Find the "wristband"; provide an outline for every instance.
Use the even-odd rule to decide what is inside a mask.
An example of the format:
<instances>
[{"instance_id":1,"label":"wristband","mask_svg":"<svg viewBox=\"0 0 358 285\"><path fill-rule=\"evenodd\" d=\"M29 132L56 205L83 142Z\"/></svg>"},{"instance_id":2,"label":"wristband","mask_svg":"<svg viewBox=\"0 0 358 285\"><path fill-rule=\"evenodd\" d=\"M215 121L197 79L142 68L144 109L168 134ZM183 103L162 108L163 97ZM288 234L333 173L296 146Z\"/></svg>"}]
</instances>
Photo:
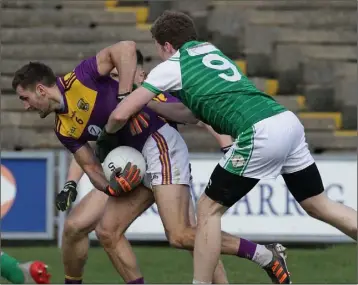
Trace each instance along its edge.
<instances>
[{"instance_id":1,"label":"wristband","mask_svg":"<svg viewBox=\"0 0 358 285\"><path fill-rule=\"evenodd\" d=\"M121 101L122 100L127 96L132 93L130 92L125 92L127 93L117 94L117 100Z\"/></svg>"},{"instance_id":2,"label":"wristband","mask_svg":"<svg viewBox=\"0 0 358 285\"><path fill-rule=\"evenodd\" d=\"M75 181L71 180L69 181L68 181L64 184L64 188L66 188L68 186L74 186L72 187L77 188L77 183Z\"/></svg>"},{"instance_id":3,"label":"wristband","mask_svg":"<svg viewBox=\"0 0 358 285\"><path fill-rule=\"evenodd\" d=\"M228 145L230 146L223 147L220 149L222 153L223 152L225 155L231 147L233 145Z\"/></svg>"}]
</instances>

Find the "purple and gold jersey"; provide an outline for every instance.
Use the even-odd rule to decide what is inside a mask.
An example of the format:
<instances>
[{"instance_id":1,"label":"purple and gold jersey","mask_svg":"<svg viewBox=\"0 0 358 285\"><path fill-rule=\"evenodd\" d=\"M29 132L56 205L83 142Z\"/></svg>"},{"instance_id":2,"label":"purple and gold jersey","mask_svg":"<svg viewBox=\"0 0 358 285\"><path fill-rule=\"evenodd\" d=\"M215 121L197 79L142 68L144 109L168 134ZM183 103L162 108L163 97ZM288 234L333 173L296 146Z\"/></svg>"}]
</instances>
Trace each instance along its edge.
<instances>
[{"instance_id":1,"label":"purple and gold jersey","mask_svg":"<svg viewBox=\"0 0 358 285\"><path fill-rule=\"evenodd\" d=\"M109 76L101 76L98 72L97 67L96 56L83 61L71 72L57 79L57 84L63 96L64 104L64 109L56 114L55 125L55 132L58 138L65 147L73 153L89 141L96 141L98 136L105 125L110 115L117 105L118 82L113 79ZM145 112L150 116L148 128L143 128L143 132L134 136L131 134L129 123L117 133L120 138L121 145L127 145L141 151L148 137L164 125L166 122L146 106L141 110Z\"/></svg>"}]
</instances>

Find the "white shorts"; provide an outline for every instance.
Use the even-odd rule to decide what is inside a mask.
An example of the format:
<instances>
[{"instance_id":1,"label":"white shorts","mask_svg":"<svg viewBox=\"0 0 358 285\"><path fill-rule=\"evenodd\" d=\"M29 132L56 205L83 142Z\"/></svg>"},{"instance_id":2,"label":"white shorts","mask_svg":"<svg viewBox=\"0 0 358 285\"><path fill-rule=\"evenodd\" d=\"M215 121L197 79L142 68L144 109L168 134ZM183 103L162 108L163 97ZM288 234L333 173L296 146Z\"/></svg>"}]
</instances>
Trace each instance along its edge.
<instances>
[{"instance_id":1,"label":"white shorts","mask_svg":"<svg viewBox=\"0 0 358 285\"><path fill-rule=\"evenodd\" d=\"M278 175L293 173L304 169L314 163L314 159L311 155L307 145L303 126L295 114L289 111L286 111L277 115L270 117L259 122L239 135L230 149L220 161L219 163L223 168L232 173L246 177L261 179L275 179Z\"/></svg>"},{"instance_id":2,"label":"white shorts","mask_svg":"<svg viewBox=\"0 0 358 285\"><path fill-rule=\"evenodd\" d=\"M149 188L154 185L162 185L179 184L190 185L190 178L189 155L188 149L186 144L179 132L169 125L166 124L150 136L147 140L143 148L142 152L147 164L147 172L143 181L144 185Z\"/></svg>"}]
</instances>

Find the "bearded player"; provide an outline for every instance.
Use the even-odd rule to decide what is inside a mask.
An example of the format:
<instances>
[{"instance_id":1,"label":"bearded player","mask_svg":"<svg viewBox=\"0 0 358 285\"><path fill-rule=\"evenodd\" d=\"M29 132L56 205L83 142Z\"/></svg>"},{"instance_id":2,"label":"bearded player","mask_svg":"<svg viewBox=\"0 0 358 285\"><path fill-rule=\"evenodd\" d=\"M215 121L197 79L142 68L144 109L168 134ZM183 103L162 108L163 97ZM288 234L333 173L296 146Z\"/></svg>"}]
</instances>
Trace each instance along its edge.
<instances>
[{"instance_id":1,"label":"bearded player","mask_svg":"<svg viewBox=\"0 0 358 285\"><path fill-rule=\"evenodd\" d=\"M212 274L220 253L221 233L220 235L221 216L234 204L244 196L263 178L275 178L282 175L292 195L311 216L332 225L357 241L357 212L351 208L331 200L324 194L324 188L319 171L305 141L304 129L298 118L271 97L260 91L243 75L235 64L217 48L210 43L197 41L197 36L192 19L183 13L166 11L155 22L151 30L159 54L164 61L151 71L142 86L133 92L122 101L111 116L116 119L108 122L105 128L108 132L114 132L121 128L129 116L138 111L154 97L165 90L181 91L177 95L182 102L198 119L212 126L216 132L230 135L236 139L233 145L215 168L205 191L198 203L197 213L198 217L198 231L196 237L194 255L194 283L210 283ZM290 277L275 261L269 264L280 283L290 283Z\"/></svg>"},{"instance_id":2,"label":"bearded player","mask_svg":"<svg viewBox=\"0 0 358 285\"><path fill-rule=\"evenodd\" d=\"M8 281L14 284L26 284L30 283L45 284L50 284L50 275L47 270L48 267L43 262L37 261L21 263L13 257L9 255L2 251L1 252L1 277L5 278Z\"/></svg>"},{"instance_id":3,"label":"bearded player","mask_svg":"<svg viewBox=\"0 0 358 285\"><path fill-rule=\"evenodd\" d=\"M55 132L60 141L73 153L76 163L71 163L69 180L56 198L57 209L65 210L76 197L76 184L83 169L97 189L91 191L71 212L66 221L62 247L65 272L65 283L82 283L82 276L88 250L88 233L95 229L100 241L118 272L127 283L145 283L137 264L135 256L129 243L123 235L129 225L154 202L153 193L146 187L140 185L136 191L131 191L138 183L139 173L135 166L129 165L124 171L118 170L121 174L107 182L100 164L89 145L89 141L95 140L115 107L124 88L108 75L115 66L124 82L126 77L121 75L124 68L129 73L136 73L136 55L135 44L130 42L121 42L99 52L96 56L83 61L71 72L63 77L56 78L49 66L39 63L29 63L16 72L13 81L13 86L23 103L26 110L37 110L42 119L52 112L56 112ZM179 133L156 115L149 109L144 108L142 112L131 119L126 128L116 134L116 142L111 146L126 145L133 147L142 152L153 175L150 184L158 183L167 187L189 183L190 177L187 148ZM186 204L186 196L179 195L186 205L177 205L186 212L168 229L168 235L179 236L174 226L189 227L188 214L189 201ZM219 283L227 283L226 273L220 262L213 281ZM171 165L182 170L174 176L171 172ZM130 191L126 196L118 198L116 194L125 191ZM168 151L172 152L171 158L175 164L168 164ZM161 163L163 157L167 163ZM161 205L167 201L157 203ZM129 171L132 175L127 175Z\"/></svg>"}]
</instances>

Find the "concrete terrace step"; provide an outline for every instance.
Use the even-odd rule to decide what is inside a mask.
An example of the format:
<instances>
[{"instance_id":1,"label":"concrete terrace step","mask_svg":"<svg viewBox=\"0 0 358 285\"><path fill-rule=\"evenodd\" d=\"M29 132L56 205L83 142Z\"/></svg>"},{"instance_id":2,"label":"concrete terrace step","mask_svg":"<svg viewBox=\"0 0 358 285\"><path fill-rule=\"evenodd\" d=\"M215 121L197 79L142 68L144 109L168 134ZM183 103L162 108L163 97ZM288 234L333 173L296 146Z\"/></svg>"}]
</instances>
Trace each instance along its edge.
<instances>
[{"instance_id":1,"label":"concrete terrace step","mask_svg":"<svg viewBox=\"0 0 358 285\"><path fill-rule=\"evenodd\" d=\"M309 57L307 57L302 64L303 83L309 85L307 84L321 85L328 84L332 84L336 78L341 78L352 79L357 78L357 63L340 61L328 60L316 59Z\"/></svg>"},{"instance_id":2,"label":"concrete terrace step","mask_svg":"<svg viewBox=\"0 0 358 285\"><path fill-rule=\"evenodd\" d=\"M108 12L112 12L115 15L119 15L127 13L132 13L135 15L137 24L142 24L146 23L149 15L149 8L145 6L136 6L134 7L110 7L106 8L107 13Z\"/></svg>"},{"instance_id":3,"label":"concrete terrace step","mask_svg":"<svg viewBox=\"0 0 358 285\"><path fill-rule=\"evenodd\" d=\"M356 32L350 31L321 30L305 29L299 29L275 27L276 28L262 25L251 25L247 27L245 35L245 49L246 59L248 63L248 75L265 76L275 76L277 69L274 61L274 57L276 46L282 44L289 44L297 46L310 45L356 45ZM327 55L330 52L326 52Z\"/></svg>"},{"instance_id":4,"label":"concrete terrace step","mask_svg":"<svg viewBox=\"0 0 358 285\"><path fill-rule=\"evenodd\" d=\"M355 10L357 6L356 5L355 1L347 0L331 0L323 1L301 0L294 1L270 0L271 1L263 0L240 1L224 0L215 0L211 2L215 6L241 7L243 9L253 8L257 9L274 10L304 10L320 8L333 9L344 9Z\"/></svg>"},{"instance_id":5,"label":"concrete terrace step","mask_svg":"<svg viewBox=\"0 0 358 285\"><path fill-rule=\"evenodd\" d=\"M246 37L245 42L247 46L246 51L249 53L261 51L267 54L271 53L274 43L287 43L310 44L338 44L342 45L345 44L352 45L356 43L355 41L357 33L354 31L336 30L301 29L282 27L272 27L264 25L249 25L246 30Z\"/></svg>"},{"instance_id":6,"label":"concrete terrace step","mask_svg":"<svg viewBox=\"0 0 358 285\"><path fill-rule=\"evenodd\" d=\"M356 150L357 146L357 131L343 132L338 131L334 132L321 132L313 131L311 132L306 132L306 139L310 147L311 148L315 149L338 150Z\"/></svg>"},{"instance_id":7,"label":"concrete terrace step","mask_svg":"<svg viewBox=\"0 0 358 285\"><path fill-rule=\"evenodd\" d=\"M1 127L13 127L18 128L16 127L27 128L46 128L53 129L54 125L54 114L51 114L47 117L42 119L37 112L32 112L22 111L18 112L8 111L2 111L1 114ZM21 106L22 104L18 98L17 98Z\"/></svg>"},{"instance_id":8,"label":"concrete terrace step","mask_svg":"<svg viewBox=\"0 0 358 285\"><path fill-rule=\"evenodd\" d=\"M2 0L1 4L3 8L8 8L31 9L43 8L52 9L60 9L64 8L79 9L87 9L85 10L94 9L98 10L105 7L105 0L48 0Z\"/></svg>"},{"instance_id":9,"label":"concrete terrace step","mask_svg":"<svg viewBox=\"0 0 358 285\"><path fill-rule=\"evenodd\" d=\"M87 43L110 42L117 42L123 40L133 40L137 42L153 42L149 31L139 30L134 26L124 27L120 26L116 27L111 26L109 27L99 27L91 29L87 28L60 28L56 29L50 28L1 28L1 36L2 44L10 43L19 44L30 44L41 43L45 44L56 43Z\"/></svg>"},{"instance_id":10,"label":"concrete terrace step","mask_svg":"<svg viewBox=\"0 0 358 285\"><path fill-rule=\"evenodd\" d=\"M327 45L319 44L315 45L309 44L305 45L289 44L282 44L277 44L272 57L273 59L273 66L277 75L277 77L280 83L280 91L288 93L296 92L297 85L302 81L302 65L305 61L306 57L308 62L312 59L321 60L346 61L356 61L356 45ZM323 70L321 71L325 73L331 71Z\"/></svg>"},{"instance_id":11,"label":"concrete terrace step","mask_svg":"<svg viewBox=\"0 0 358 285\"><path fill-rule=\"evenodd\" d=\"M22 103L16 95L8 93L2 93L0 97L1 101L1 111L24 111L24 108Z\"/></svg>"},{"instance_id":12,"label":"concrete terrace step","mask_svg":"<svg viewBox=\"0 0 358 285\"><path fill-rule=\"evenodd\" d=\"M326 28L324 29L333 28L347 28L352 30L356 30L356 14L355 10L327 10L321 9L323 10L296 11L258 10L253 10L248 12L247 17L250 24L268 25L277 26L291 26L297 28ZM228 9L232 9L229 5Z\"/></svg>"},{"instance_id":13,"label":"concrete terrace step","mask_svg":"<svg viewBox=\"0 0 358 285\"><path fill-rule=\"evenodd\" d=\"M258 89L264 92L269 95L274 95L278 94L279 88L278 81L274 79L270 79L257 77L251 77L249 78Z\"/></svg>"},{"instance_id":14,"label":"concrete terrace step","mask_svg":"<svg viewBox=\"0 0 358 285\"><path fill-rule=\"evenodd\" d=\"M30 128L24 129L11 127L1 128L2 144L2 148L12 150L18 147L26 149L36 149L51 148L49 149L59 148L63 149L63 145L59 141L54 133L53 129L35 128Z\"/></svg>"},{"instance_id":15,"label":"concrete terrace step","mask_svg":"<svg viewBox=\"0 0 358 285\"><path fill-rule=\"evenodd\" d=\"M307 130L337 130L341 129L342 125L342 114L338 112L299 112L298 116Z\"/></svg>"},{"instance_id":16,"label":"concrete terrace step","mask_svg":"<svg viewBox=\"0 0 358 285\"><path fill-rule=\"evenodd\" d=\"M26 45L26 49L24 49L22 44L3 44L1 52L3 59L17 59L19 60L31 58L36 58L37 60L48 59L83 59L88 57L93 56L102 49L111 45L115 44L117 42L100 42L102 43L82 44L68 44L64 43L53 44L53 43L45 45L41 44L30 44ZM141 50L145 58L158 58L158 57L154 43L138 42L136 47Z\"/></svg>"},{"instance_id":17,"label":"concrete terrace step","mask_svg":"<svg viewBox=\"0 0 358 285\"><path fill-rule=\"evenodd\" d=\"M108 26L113 25L117 27L117 25L135 25L136 21L135 14L130 12L126 13L117 14L104 11L90 10L77 10L65 9L59 10L37 9L30 12L24 9L5 9L2 13L2 21L1 23L3 28L15 28L22 27L27 28L34 27L50 27L52 26L56 28L61 27L74 27L78 28L82 27L99 26Z\"/></svg>"},{"instance_id":18,"label":"concrete terrace step","mask_svg":"<svg viewBox=\"0 0 358 285\"><path fill-rule=\"evenodd\" d=\"M301 111L303 111L305 108L305 97L301 95L278 95L274 96L274 98L277 102L284 106L289 110L295 113Z\"/></svg>"},{"instance_id":19,"label":"concrete terrace step","mask_svg":"<svg viewBox=\"0 0 358 285\"><path fill-rule=\"evenodd\" d=\"M48 60L43 60L42 62L50 66L57 75L63 75L73 70L75 67L80 61L81 60L54 60L50 59ZM13 75L13 73L24 65L31 61L37 61L39 60L32 58L30 58L26 60L15 60L11 59L7 60L2 60L2 74L7 75Z\"/></svg>"}]
</instances>

